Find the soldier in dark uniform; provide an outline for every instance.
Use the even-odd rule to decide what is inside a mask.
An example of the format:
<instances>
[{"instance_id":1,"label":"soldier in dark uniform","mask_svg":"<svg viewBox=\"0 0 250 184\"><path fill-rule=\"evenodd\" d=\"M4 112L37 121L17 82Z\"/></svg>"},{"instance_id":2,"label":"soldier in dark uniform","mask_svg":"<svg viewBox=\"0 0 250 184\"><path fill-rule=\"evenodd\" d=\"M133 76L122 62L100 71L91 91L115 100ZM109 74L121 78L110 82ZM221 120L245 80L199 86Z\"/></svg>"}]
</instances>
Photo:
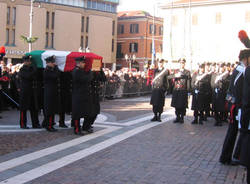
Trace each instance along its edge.
<instances>
[{"instance_id":1,"label":"soldier in dark uniform","mask_svg":"<svg viewBox=\"0 0 250 184\"><path fill-rule=\"evenodd\" d=\"M86 67L86 61L84 56L82 57L75 58L77 65L72 74L73 85L72 96L72 118L74 125L74 133L78 135L83 135L81 131L80 122L80 118L84 118L84 122L85 120L86 122L85 117L89 116L91 112L91 108L89 107L92 103L90 93L91 93L90 88L90 83L93 76L92 72ZM84 128L84 123L83 126Z\"/></svg>"},{"instance_id":2,"label":"soldier in dark uniform","mask_svg":"<svg viewBox=\"0 0 250 184\"><path fill-rule=\"evenodd\" d=\"M220 66L219 71L218 73L212 75L211 81L211 85L213 90L212 102L213 106L214 114L216 122L214 125L217 126L222 126L222 124L223 116L226 110L225 107L225 102L226 94L228 87L228 81L227 79L229 75L228 71L225 70L225 65L223 62Z\"/></svg>"},{"instance_id":3,"label":"soldier in dark uniform","mask_svg":"<svg viewBox=\"0 0 250 184\"><path fill-rule=\"evenodd\" d=\"M58 96L58 80L60 73L60 72L55 62L55 56L50 56L45 59L47 65L44 71L43 77L44 79L44 105L45 123L47 131L52 132L58 131L53 127L53 120L55 115L58 111L58 105L59 101Z\"/></svg>"},{"instance_id":4,"label":"soldier in dark uniform","mask_svg":"<svg viewBox=\"0 0 250 184\"><path fill-rule=\"evenodd\" d=\"M204 113L206 109L207 101L207 94L209 91L209 81L210 79L208 73L205 72L205 64L201 64L199 67L198 72L194 73L192 77L192 97L193 95L192 101L192 105L191 109L194 110L194 119L192 122L192 124L203 124L204 116L205 115Z\"/></svg>"},{"instance_id":5,"label":"soldier in dark uniform","mask_svg":"<svg viewBox=\"0 0 250 184\"><path fill-rule=\"evenodd\" d=\"M19 99L20 107L20 127L24 129L28 129L27 122L27 117L26 113L28 109L30 112L31 119L33 128L41 128L38 117L38 110L37 97L35 92L36 88L36 69L32 64L31 60L31 56L23 56L24 65L23 66L20 70L18 74L18 79L19 83L18 84L18 88L20 100Z\"/></svg>"},{"instance_id":6,"label":"soldier in dark uniform","mask_svg":"<svg viewBox=\"0 0 250 184\"><path fill-rule=\"evenodd\" d=\"M250 55L250 50L242 50L239 55L240 64L239 64L233 72L232 76L231 77L230 85L228 90L226 100L227 98L230 115L230 123L228 124L228 128L226 136L224 142L220 158L220 162L223 164L233 164L233 165L237 164L237 161L239 158L240 145L238 143L237 149L235 149L234 155L232 159L232 156L238 132L238 121L236 117L238 114L239 109L241 109L242 103L243 88L244 74L245 67L247 66L247 59Z\"/></svg>"},{"instance_id":7,"label":"soldier in dark uniform","mask_svg":"<svg viewBox=\"0 0 250 184\"><path fill-rule=\"evenodd\" d=\"M168 87L168 82L167 78L169 74L169 72L168 70L163 68L163 61L159 61L161 62L158 62L158 67L154 72L154 78L152 82L152 93L150 103L153 107L153 109L154 117L150 120L153 121L157 121L161 122L161 115L163 111L163 108L165 104L165 93Z\"/></svg>"},{"instance_id":8,"label":"soldier in dark uniform","mask_svg":"<svg viewBox=\"0 0 250 184\"><path fill-rule=\"evenodd\" d=\"M172 79L173 79L173 88L172 97L171 106L175 108L176 120L175 118L174 123L184 123L184 117L186 114L186 108L188 108L188 93L190 89L191 85L191 78L190 71L186 70L185 67L186 60L184 59L179 59L178 62L180 63L180 67L179 71L175 74L171 75L167 78Z\"/></svg>"},{"instance_id":9,"label":"soldier in dark uniform","mask_svg":"<svg viewBox=\"0 0 250 184\"><path fill-rule=\"evenodd\" d=\"M240 163L246 167L247 169L247 184L250 184L250 65L250 55L247 59L248 66L245 71L245 74L243 88L242 110L241 119L240 126L241 124L241 134L242 138L241 143L240 159Z\"/></svg>"},{"instance_id":10,"label":"soldier in dark uniform","mask_svg":"<svg viewBox=\"0 0 250 184\"><path fill-rule=\"evenodd\" d=\"M106 81L106 77L101 67L100 70L101 71L92 71L93 75L93 78L91 79L90 88L90 95L91 103L89 107L90 109L90 113L88 116L84 116L84 121L82 129L83 131L87 131L89 133L93 133L93 125L98 115L99 113L100 115L100 96L99 96L101 88L100 87L101 83L107 82Z\"/></svg>"}]
</instances>

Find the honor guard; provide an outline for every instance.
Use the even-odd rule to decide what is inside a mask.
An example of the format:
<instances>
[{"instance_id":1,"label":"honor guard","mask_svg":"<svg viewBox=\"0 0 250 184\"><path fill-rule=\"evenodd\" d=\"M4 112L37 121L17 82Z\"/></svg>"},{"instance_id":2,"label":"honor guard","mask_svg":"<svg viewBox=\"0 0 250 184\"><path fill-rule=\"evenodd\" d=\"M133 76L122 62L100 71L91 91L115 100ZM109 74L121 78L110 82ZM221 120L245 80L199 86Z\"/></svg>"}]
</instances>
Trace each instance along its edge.
<instances>
[{"instance_id":1,"label":"honor guard","mask_svg":"<svg viewBox=\"0 0 250 184\"><path fill-rule=\"evenodd\" d=\"M226 94L228 87L228 81L227 79L229 75L228 71L225 68L225 63L223 63L219 65L219 69L218 73L213 74L211 80L211 85L213 90L212 101L213 108L214 112L214 116L216 121L215 126L222 126L222 122L226 111L225 106L225 102Z\"/></svg>"},{"instance_id":2,"label":"honor guard","mask_svg":"<svg viewBox=\"0 0 250 184\"><path fill-rule=\"evenodd\" d=\"M168 80L167 78L169 74L169 71L165 68L164 70L163 66L163 62L162 60L158 62L158 67L154 72L154 78L152 82L152 93L150 103L153 107L153 111L154 115L153 119L150 120L153 121L157 121L161 122L161 115L163 111L163 108L165 104L165 92L167 91L168 85Z\"/></svg>"},{"instance_id":3,"label":"honor guard","mask_svg":"<svg viewBox=\"0 0 250 184\"><path fill-rule=\"evenodd\" d=\"M31 56L27 55L22 58L24 63L18 74L18 88L19 94L20 100L19 98L20 106L20 127L24 129L28 129L27 122L27 117L26 113L28 109L30 112L31 119L32 123L32 128L41 128L38 118L38 108L36 92L36 69L32 64L31 60Z\"/></svg>"},{"instance_id":4,"label":"honor guard","mask_svg":"<svg viewBox=\"0 0 250 184\"><path fill-rule=\"evenodd\" d=\"M88 125L84 125L85 123L89 123L90 122L86 122L87 118L90 114L91 113L91 109L90 107L92 102L91 99L90 92L91 94L90 87L91 79L93 78L92 73L88 67L86 67L86 61L84 56L82 57L75 58L75 60L77 65L72 74L73 85L72 96L72 120L74 124L74 133L78 135L83 135L81 131L80 120L80 118L84 118L83 128L85 126L90 126Z\"/></svg>"},{"instance_id":5,"label":"honor guard","mask_svg":"<svg viewBox=\"0 0 250 184\"><path fill-rule=\"evenodd\" d=\"M194 110L194 119L192 122L192 124L203 124L204 117L207 103L207 99L206 99L210 88L209 87L209 77L208 73L205 72L205 64L200 64L197 72L193 74L192 79L192 105L191 109Z\"/></svg>"},{"instance_id":6,"label":"honor guard","mask_svg":"<svg viewBox=\"0 0 250 184\"><path fill-rule=\"evenodd\" d=\"M239 141L238 141L233 157L232 156L238 132L238 120L237 116L239 111L242 107L243 85L245 68L247 67L247 58L250 57L250 50L246 49L240 52L239 56L240 64L234 69L227 94L226 99L228 103L228 109L230 113L230 123L228 124L228 128L226 136L224 142L220 158L220 162L223 164L231 164L235 165L239 159L240 149L240 145ZM239 140L241 139L240 137Z\"/></svg>"},{"instance_id":7,"label":"honor guard","mask_svg":"<svg viewBox=\"0 0 250 184\"><path fill-rule=\"evenodd\" d=\"M43 74L44 80L44 108L45 120L45 124L47 131L52 132L58 131L53 127L53 122L55 114L58 112L58 80L60 73L60 72L55 62L56 57L54 56L50 56L45 59L46 61L46 65L47 65L44 71L44 76Z\"/></svg>"},{"instance_id":8,"label":"honor guard","mask_svg":"<svg viewBox=\"0 0 250 184\"><path fill-rule=\"evenodd\" d=\"M186 60L184 59L179 59L178 61L180 64L180 68L177 72L176 74L171 75L167 78L172 79L173 79L173 90L172 97L171 106L175 108L176 120L175 118L174 123L184 123L184 117L186 114L186 108L188 108L188 93L190 89L191 85L191 78L190 71L186 70L185 68Z\"/></svg>"}]
</instances>

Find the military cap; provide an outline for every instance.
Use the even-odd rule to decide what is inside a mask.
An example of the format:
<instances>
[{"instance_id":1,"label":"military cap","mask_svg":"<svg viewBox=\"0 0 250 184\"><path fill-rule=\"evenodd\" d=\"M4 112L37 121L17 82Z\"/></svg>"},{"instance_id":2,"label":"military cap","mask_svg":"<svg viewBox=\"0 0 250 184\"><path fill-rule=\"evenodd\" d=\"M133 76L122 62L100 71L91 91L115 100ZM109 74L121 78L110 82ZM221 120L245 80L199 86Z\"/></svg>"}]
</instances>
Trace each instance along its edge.
<instances>
[{"instance_id":1,"label":"military cap","mask_svg":"<svg viewBox=\"0 0 250 184\"><path fill-rule=\"evenodd\" d=\"M239 60L243 60L242 59L250 57L250 49L243 49L245 50L241 50L239 54Z\"/></svg>"},{"instance_id":2,"label":"military cap","mask_svg":"<svg viewBox=\"0 0 250 184\"><path fill-rule=\"evenodd\" d=\"M31 59L33 57L30 55L24 55L22 58L23 61L27 61Z\"/></svg>"},{"instance_id":3,"label":"military cap","mask_svg":"<svg viewBox=\"0 0 250 184\"><path fill-rule=\"evenodd\" d=\"M85 64L86 61L85 56L80 56L82 57L76 57L75 60L77 63L84 62Z\"/></svg>"},{"instance_id":4,"label":"military cap","mask_svg":"<svg viewBox=\"0 0 250 184\"><path fill-rule=\"evenodd\" d=\"M178 61L178 63L186 63L186 59L184 58L180 58Z\"/></svg>"},{"instance_id":5,"label":"military cap","mask_svg":"<svg viewBox=\"0 0 250 184\"><path fill-rule=\"evenodd\" d=\"M55 58L57 58L53 55L54 56L50 56L46 58L45 57L46 63L55 63Z\"/></svg>"},{"instance_id":6,"label":"military cap","mask_svg":"<svg viewBox=\"0 0 250 184\"><path fill-rule=\"evenodd\" d=\"M227 64L223 62L222 64L221 62L219 66L221 67L225 67L226 65Z\"/></svg>"},{"instance_id":7,"label":"military cap","mask_svg":"<svg viewBox=\"0 0 250 184\"><path fill-rule=\"evenodd\" d=\"M199 68L205 68L205 63L201 63L197 65L199 65Z\"/></svg>"}]
</instances>

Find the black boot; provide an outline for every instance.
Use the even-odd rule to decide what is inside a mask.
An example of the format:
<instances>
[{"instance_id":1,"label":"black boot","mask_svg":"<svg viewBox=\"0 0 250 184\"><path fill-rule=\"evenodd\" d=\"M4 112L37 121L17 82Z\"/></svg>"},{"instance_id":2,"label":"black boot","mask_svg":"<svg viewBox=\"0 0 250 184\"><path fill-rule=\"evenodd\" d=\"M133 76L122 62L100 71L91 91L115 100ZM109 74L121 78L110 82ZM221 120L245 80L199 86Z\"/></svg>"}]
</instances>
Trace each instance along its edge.
<instances>
[{"instance_id":1,"label":"black boot","mask_svg":"<svg viewBox=\"0 0 250 184\"><path fill-rule=\"evenodd\" d=\"M180 121L178 122L183 123L184 123L184 116L182 114L180 117Z\"/></svg>"},{"instance_id":2,"label":"black boot","mask_svg":"<svg viewBox=\"0 0 250 184\"><path fill-rule=\"evenodd\" d=\"M154 117L150 120L153 121L157 121L158 117L157 119L157 113L154 113Z\"/></svg>"},{"instance_id":3,"label":"black boot","mask_svg":"<svg viewBox=\"0 0 250 184\"><path fill-rule=\"evenodd\" d=\"M193 124L198 124L198 118L196 116L195 119L190 123Z\"/></svg>"},{"instance_id":4,"label":"black boot","mask_svg":"<svg viewBox=\"0 0 250 184\"><path fill-rule=\"evenodd\" d=\"M203 117L199 117L198 124L203 125L203 122L204 118Z\"/></svg>"},{"instance_id":5,"label":"black boot","mask_svg":"<svg viewBox=\"0 0 250 184\"><path fill-rule=\"evenodd\" d=\"M177 115L175 121L174 119L173 123L179 123L180 121L180 117L181 116Z\"/></svg>"},{"instance_id":6,"label":"black boot","mask_svg":"<svg viewBox=\"0 0 250 184\"><path fill-rule=\"evenodd\" d=\"M159 113L159 115L157 117L157 121L161 122L161 113Z\"/></svg>"}]
</instances>

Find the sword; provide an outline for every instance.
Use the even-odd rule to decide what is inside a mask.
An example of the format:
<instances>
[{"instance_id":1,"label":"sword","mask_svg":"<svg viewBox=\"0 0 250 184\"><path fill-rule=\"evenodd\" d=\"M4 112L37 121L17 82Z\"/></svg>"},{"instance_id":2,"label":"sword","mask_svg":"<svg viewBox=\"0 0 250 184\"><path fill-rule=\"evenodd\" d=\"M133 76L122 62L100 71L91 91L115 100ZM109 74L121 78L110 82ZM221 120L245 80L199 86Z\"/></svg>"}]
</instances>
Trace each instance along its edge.
<instances>
[{"instance_id":1,"label":"sword","mask_svg":"<svg viewBox=\"0 0 250 184\"><path fill-rule=\"evenodd\" d=\"M16 102L9 96L2 90L1 91L7 98L8 96L8 100L9 98L13 103L19 107L19 104Z\"/></svg>"}]
</instances>

